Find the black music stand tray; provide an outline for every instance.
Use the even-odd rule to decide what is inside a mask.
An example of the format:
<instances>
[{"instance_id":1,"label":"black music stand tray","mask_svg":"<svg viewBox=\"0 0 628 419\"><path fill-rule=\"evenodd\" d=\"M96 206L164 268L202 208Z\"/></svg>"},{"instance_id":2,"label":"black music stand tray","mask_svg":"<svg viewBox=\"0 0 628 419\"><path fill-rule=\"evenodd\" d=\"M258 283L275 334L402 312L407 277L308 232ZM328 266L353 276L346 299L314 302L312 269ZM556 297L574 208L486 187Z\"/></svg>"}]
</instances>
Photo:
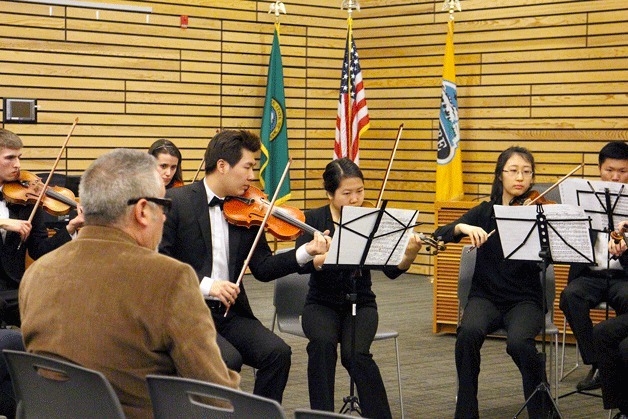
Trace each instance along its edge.
<instances>
[{"instance_id":1,"label":"black music stand tray","mask_svg":"<svg viewBox=\"0 0 628 419\"><path fill-rule=\"evenodd\" d=\"M361 275L363 269L381 270L388 265L397 265L396 260L392 257L399 254L399 248L403 253L409 239L405 233L414 227L418 211L406 210L394 210L406 214L404 219L391 211L386 211L387 201L385 200L380 208L342 207L341 216L329 253L322 269L355 269L351 276L351 292L346 295L346 299L351 303L351 335L350 394L342 399L344 403L339 412L343 414L350 414L355 411L361 416L361 412L358 398L355 394L354 372L355 366L355 345L357 302L357 280ZM341 246L343 235L351 242L352 255L343 255ZM343 222L346 218L345 209L363 213ZM378 257L373 258L374 253L379 253ZM356 254L360 259L355 259ZM373 245L379 241L379 245Z\"/></svg>"},{"instance_id":2,"label":"black music stand tray","mask_svg":"<svg viewBox=\"0 0 628 419\"><path fill-rule=\"evenodd\" d=\"M553 225L547 219L543 206L539 204L536 207L536 217L530 219L498 217L496 212L496 220L526 222L530 223L530 229L521 243L508 254L505 252L505 259L510 259L525 245L534 232L538 232L539 244L538 258L531 258L528 260L537 261L541 260L541 278L543 298L542 299L542 307L544 315L548 311L546 298L547 290L547 268L553 262L551 253L552 241L557 239L581 257L588 263L594 263L594 254L589 244L588 253L592 257L589 257L566 241L565 239ZM552 397L548 380L547 381L546 370L547 357L546 350L546 323L544 318L542 329L542 342L541 359L543 375L542 381L538 385L519 410L514 416L515 419L520 415L537 393L544 393L547 397L542 398L541 407L544 415L546 410L545 402L547 398L551 401L555 413L562 419L562 415L556 402ZM565 222L584 221L580 218L578 219L560 219L559 222ZM525 257L516 259L522 260L526 260ZM534 239L528 245L533 245ZM500 238L505 237L501 233ZM502 239L502 247L504 247L504 243ZM549 233L551 228L552 234ZM563 260L556 260L560 262Z\"/></svg>"}]
</instances>

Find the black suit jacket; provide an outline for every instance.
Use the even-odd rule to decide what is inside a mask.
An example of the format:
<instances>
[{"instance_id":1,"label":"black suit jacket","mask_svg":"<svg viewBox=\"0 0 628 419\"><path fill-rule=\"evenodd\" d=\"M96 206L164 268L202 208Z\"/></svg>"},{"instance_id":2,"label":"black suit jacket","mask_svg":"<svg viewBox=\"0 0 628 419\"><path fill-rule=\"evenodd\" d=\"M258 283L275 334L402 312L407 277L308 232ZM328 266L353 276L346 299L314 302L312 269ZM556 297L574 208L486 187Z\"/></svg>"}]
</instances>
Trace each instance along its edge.
<instances>
[{"instance_id":1,"label":"black suit jacket","mask_svg":"<svg viewBox=\"0 0 628 419\"><path fill-rule=\"evenodd\" d=\"M42 210L38 209L32 221L32 227L31 232L25 244L20 246L21 238L18 233L7 231L6 237L3 241L1 246L0 255L3 269L7 279L14 281L15 284L19 284L25 271L25 261L27 248L31 257L35 259L59 247L72 239L65 228L60 229L55 235L49 238L47 229L44 222ZM7 204L9 211L10 219L28 220L33 207L30 205L23 205Z\"/></svg>"},{"instance_id":2,"label":"black suit jacket","mask_svg":"<svg viewBox=\"0 0 628 419\"><path fill-rule=\"evenodd\" d=\"M200 281L204 276L211 277L212 261L211 225L209 217L208 200L203 181L181 187L169 189L166 196L172 199L173 205L167 216L159 251L191 265L195 270ZM273 256L264 235L263 234L249 263L249 268L256 279L267 282L294 272L299 269L294 250ZM258 231L258 227L246 228L229 224L229 278L232 282L236 281ZM242 282L240 286L241 291L232 310L237 314L253 318L254 317Z\"/></svg>"}]
</instances>

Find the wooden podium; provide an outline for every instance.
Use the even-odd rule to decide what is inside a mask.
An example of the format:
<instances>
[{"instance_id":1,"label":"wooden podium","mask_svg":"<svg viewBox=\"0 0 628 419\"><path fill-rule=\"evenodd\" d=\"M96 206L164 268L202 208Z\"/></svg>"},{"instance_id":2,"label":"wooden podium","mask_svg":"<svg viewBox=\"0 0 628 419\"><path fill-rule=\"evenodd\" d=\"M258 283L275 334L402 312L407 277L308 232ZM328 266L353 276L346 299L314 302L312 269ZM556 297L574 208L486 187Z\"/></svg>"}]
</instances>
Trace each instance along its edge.
<instances>
[{"instance_id":1,"label":"wooden podium","mask_svg":"<svg viewBox=\"0 0 628 419\"><path fill-rule=\"evenodd\" d=\"M457 325L458 306L457 291L458 276L460 257L463 245L470 244L469 238L465 238L459 243L448 243L446 250L438 253L435 257L433 295L433 333L455 333ZM452 222L456 220L474 206L479 205L478 201L452 201L448 202L435 202L435 228ZM566 285L569 269L568 265L555 264L556 296L554 303L554 323L562 330L564 316L559 307L560 294ZM593 310L591 316L594 324L605 319L606 314L604 310ZM568 340L574 341L571 331L567 325ZM611 311L611 318L615 313Z\"/></svg>"}]
</instances>

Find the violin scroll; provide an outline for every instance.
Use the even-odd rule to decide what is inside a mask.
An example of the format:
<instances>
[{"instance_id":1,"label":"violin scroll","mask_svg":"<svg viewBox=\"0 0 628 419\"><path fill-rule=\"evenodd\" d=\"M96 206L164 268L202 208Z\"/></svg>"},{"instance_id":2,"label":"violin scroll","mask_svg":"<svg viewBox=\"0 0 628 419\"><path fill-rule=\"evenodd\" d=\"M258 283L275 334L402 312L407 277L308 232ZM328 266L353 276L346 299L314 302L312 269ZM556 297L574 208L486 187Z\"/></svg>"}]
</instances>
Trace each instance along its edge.
<instances>
[{"instance_id":1,"label":"violin scroll","mask_svg":"<svg viewBox=\"0 0 628 419\"><path fill-rule=\"evenodd\" d=\"M431 254L434 255L438 254L438 252L446 250L446 246L440 237L434 238L433 234L427 235L422 234L424 233L418 233L418 236L422 243L426 245L426 251Z\"/></svg>"},{"instance_id":2,"label":"violin scroll","mask_svg":"<svg viewBox=\"0 0 628 419\"><path fill-rule=\"evenodd\" d=\"M619 244L622 239L628 246L628 226L624 224L621 228L622 229L611 231L610 235L612 239L613 239L615 244Z\"/></svg>"}]
</instances>

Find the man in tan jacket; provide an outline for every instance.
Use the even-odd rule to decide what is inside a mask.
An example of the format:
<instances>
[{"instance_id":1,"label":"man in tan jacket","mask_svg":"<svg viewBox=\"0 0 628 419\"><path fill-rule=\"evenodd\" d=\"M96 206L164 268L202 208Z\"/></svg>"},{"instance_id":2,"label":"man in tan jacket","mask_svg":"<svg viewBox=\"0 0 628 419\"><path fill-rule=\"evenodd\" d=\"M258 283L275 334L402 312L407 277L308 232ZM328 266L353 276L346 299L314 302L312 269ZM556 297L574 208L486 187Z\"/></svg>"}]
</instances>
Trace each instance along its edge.
<instances>
[{"instance_id":1,"label":"man in tan jacket","mask_svg":"<svg viewBox=\"0 0 628 419\"><path fill-rule=\"evenodd\" d=\"M23 335L27 351L60 358L102 372L110 380L128 417L151 417L152 411L145 379L146 374L176 375L208 381L234 388L239 386L239 375L225 366L216 343L216 333L212 317L199 289L196 274L190 266L156 252L162 233L166 212L170 205L153 157L143 152L117 149L98 158L83 175L80 184L80 195L85 215L85 225L77 239L42 257L28 269L21 283L19 299Z\"/></svg>"}]
</instances>

